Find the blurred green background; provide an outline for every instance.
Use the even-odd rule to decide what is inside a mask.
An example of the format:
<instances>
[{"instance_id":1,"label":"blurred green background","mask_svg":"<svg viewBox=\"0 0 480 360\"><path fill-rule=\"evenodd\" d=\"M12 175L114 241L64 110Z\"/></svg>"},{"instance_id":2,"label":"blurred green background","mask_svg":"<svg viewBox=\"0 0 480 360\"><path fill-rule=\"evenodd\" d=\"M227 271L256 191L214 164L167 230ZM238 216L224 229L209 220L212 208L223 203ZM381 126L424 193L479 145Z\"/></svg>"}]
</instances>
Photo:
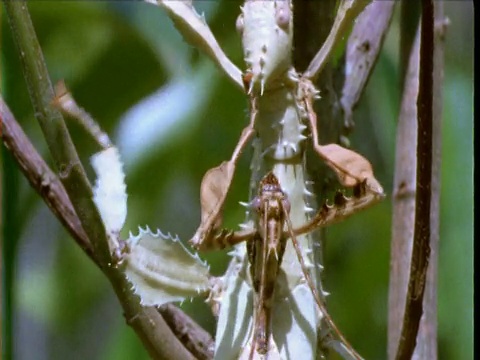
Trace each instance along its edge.
<instances>
[{"instance_id":1,"label":"blurred green background","mask_svg":"<svg viewBox=\"0 0 480 360\"><path fill-rule=\"evenodd\" d=\"M184 42L162 10L151 5L135 2L32 2L29 7L53 82L64 79L79 104L91 113L117 144L124 159L129 198L126 229L136 233L139 225L177 234L185 241L192 236L199 222L199 186L204 172L229 157L247 119L245 97L208 60ZM116 298L105 278L74 243L21 175L6 150L2 146L3 224L3 290L2 306L3 343L12 336L14 359L146 359L147 355L133 331L126 325ZM441 242L439 264L439 359L473 359L473 347L473 7L470 1L446 1L445 12L451 23L446 35L441 198ZM326 279L331 315L355 348L367 359L386 358L387 307L391 203L388 199L379 205L327 230ZM398 88L398 13L391 28L375 71L356 115L357 129L351 144L375 162L377 177L390 195L392 190L396 125L400 92ZM2 7L1 28L1 77L2 95L38 150L51 163L41 132L35 120L6 18ZM243 69L240 41L234 27L240 1L198 2L220 44L238 66ZM248 198L249 151L241 160L225 212L225 224L233 228L244 219L243 208L237 202ZM89 157L98 150L81 128L69 122L69 127L84 165L91 176ZM213 319L208 308L198 299L182 307L210 332L214 330ZM213 273L220 274L226 266L226 251L202 254L211 264ZM4 333L10 323L13 333ZM11 303L5 295L9 290Z\"/></svg>"}]
</instances>

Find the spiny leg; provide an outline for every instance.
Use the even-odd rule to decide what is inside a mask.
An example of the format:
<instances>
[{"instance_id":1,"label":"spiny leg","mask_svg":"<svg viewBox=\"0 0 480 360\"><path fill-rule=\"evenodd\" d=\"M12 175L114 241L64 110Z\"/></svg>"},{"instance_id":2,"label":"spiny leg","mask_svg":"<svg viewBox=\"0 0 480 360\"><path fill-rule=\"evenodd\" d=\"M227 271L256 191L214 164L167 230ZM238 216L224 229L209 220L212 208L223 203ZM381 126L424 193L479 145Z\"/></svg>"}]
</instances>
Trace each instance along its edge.
<instances>
[{"instance_id":1,"label":"spiny leg","mask_svg":"<svg viewBox=\"0 0 480 360\"><path fill-rule=\"evenodd\" d=\"M372 166L368 160L361 155L349 149L344 148L337 144L320 145L318 139L317 118L312 105L317 92L313 85L308 79L302 78L299 84L298 100L306 113L308 120L308 124L311 134L313 147L315 151L336 174L341 184L347 187L352 187L366 180L367 187L376 192L383 193L383 189L374 176Z\"/></svg>"},{"instance_id":2,"label":"spiny leg","mask_svg":"<svg viewBox=\"0 0 480 360\"><path fill-rule=\"evenodd\" d=\"M221 165L207 171L202 180L201 189L201 222L199 227L189 243L198 250L202 250L224 248L226 244L233 245L244 240L251 235L236 237L232 236L233 232L220 230L223 206L231 185L235 171L236 164L244 148L255 132L255 124L257 113L256 98L252 96L250 99L251 112L249 125L243 130L239 140L229 161L224 161Z\"/></svg>"},{"instance_id":3,"label":"spiny leg","mask_svg":"<svg viewBox=\"0 0 480 360\"><path fill-rule=\"evenodd\" d=\"M365 180L363 182L355 186L351 197L345 197L342 192L337 192L335 196L333 205L324 204L313 218L305 224L292 230L295 235L301 235L312 231L320 227L325 227L341 221L361 210L365 209L384 199L385 195L382 193L378 193L370 190L367 186Z\"/></svg>"},{"instance_id":4,"label":"spiny leg","mask_svg":"<svg viewBox=\"0 0 480 360\"><path fill-rule=\"evenodd\" d=\"M104 206L110 200L106 200L106 193L111 194L109 199L126 196L125 189L121 190L121 188L125 186L123 180L124 176L120 157L116 148L111 141L107 133L102 130L100 126L87 111L79 106L63 81L59 81L55 86L55 97L52 102L53 106L57 107L63 114L77 121L102 149L102 151L98 152L91 158L92 164L97 175L97 183L94 189L94 200L101 213L103 208L106 209L111 206ZM109 243L112 250L112 258L114 266L121 265L124 255L129 251L126 242L120 239L119 233L120 229L111 232L107 227ZM106 181L99 181L100 173L107 173L112 174L112 170L118 177L109 177L108 183L106 186L112 189L120 189L120 192L116 190L108 191L104 188L98 191L98 182L106 184ZM122 182L115 185L111 184L113 180ZM126 199L125 201L125 214L126 216ZM102 164L97 166L94 164Z\"/></svg>"},{"instance_id":5,"label":"spiny leg","mask_svg":"<svg viewBox=\"0 0 480 360\"><path fill-rule=\"evenodd\" d=\"M313 99L313 95L306 94L304 101L304 105L307 111L309 126L311 134L312 142L314 149L317 153L326 163L330 167L338 173L346 175L354 179L358 182L360 182L363 180L356 175L351 173L348 169L330 159L329 157L322 148L318 141L317 117L312 105Z\"/></svg>"},{"instance_id":6,"label":"spiny leg","mask_svg":"<svg viewBox=\"0 0 480 360\"><path fill-rule=\"evenodd\" d=\"M353 348L338 329L330 316L321 300L306 266L302 255L300 247L298 243L294 232L293 231L292 225L286 209L282 207L284 213L289 235L292 240L293 245L303 273L309 287L320 310L324 316L326 321L329 326L350 351L351 351L355 358L359 360L362 359L361 357Z\"/></svg>"},{"instance_id":7,"label":"spiny leg","mask_svg":"<svg viewBox=\"0 0 480 360\"><path fill-rule=\"evenodd\" d=\"M257 108L257 101L256 97L252 96L250 98L250 106L251 112L249 125L242 130L241 136L237 144L230 160L232 162L236 163L241 153L250 139L254 135L255 131L255 124L258 111Z\"/></svg>"}]
</instances>

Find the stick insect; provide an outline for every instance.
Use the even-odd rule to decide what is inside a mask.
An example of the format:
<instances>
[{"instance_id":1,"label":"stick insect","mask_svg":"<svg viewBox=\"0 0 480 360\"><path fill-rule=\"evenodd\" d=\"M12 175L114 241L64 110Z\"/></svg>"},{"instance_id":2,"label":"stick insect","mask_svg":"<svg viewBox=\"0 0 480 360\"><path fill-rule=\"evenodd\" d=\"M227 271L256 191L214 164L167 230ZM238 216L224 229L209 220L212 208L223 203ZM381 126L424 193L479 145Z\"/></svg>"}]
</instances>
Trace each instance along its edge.
<instances>
[{"instance_id":1,"label":"stick insect","mask_svg":"<svg viewBox=\"0 0 480 360\"><path fill-rule=\"evenodd\" d=\"M382 198L383 191L374 177L370 164L358 154L334 144L319 145L316 117L311 105L318 92L310 81L321 68L322 62L307 70L307 75L299 76L291 64L293 10L290 1L246 1L236 25L241 33L247 67L242 80L250 99L251 121L243 132L230 160L207 172L202 183L202 221L191 242L196 249L204 249L247 244L246 254L239 260L244 269L250 263L250 287L255 303L242 317L252 320L251 334L244 337L239 346L246 346L247 352L237 353L234 357L266 357L294 358L300 347L295 341L306 331L301 329L292 341L289 334L295 332L288 328L284 330L286 340L281 343L274 338L277 326L270 321L272 306L277 307L273 297L279 288L293 296L286 309L291 313L297 312L291 326L298 326L299 318L305 317L312 330L307 342L316 347L317 339L322 336L321 323L323 318L355 359L359 357L347 343L326 312L323 302L323 291L315 273L317 266L313 253L314 239L309 235L312 230L340 220L362 208L369 206ZM258 223L239 232L222 230L220 221L223 204L232 180L238 158L248 142L256 135L252 189L260 182L259 196L250 202L258 212ZM308 193L304 151L309 137L316 153L337 175L342 184L355 189L355 197L350 200L337 195L334 207L323 206L317 215L306 199L312 195ZM270 255L268 251L268 243L278 243L279 248ZM187 5L177 2L162 2L163 6L180 7ZM320 309L306 314L294 308L316 308ZM277 229L276 233L268 234L269 224ZM270 174L262 181L256 181L265 173ZM270 218L270 209L277 215ZM309 290L306 295L297 289ZM297 346L296 353L289 348ZM222 302L222 309L229 307ZM317 354L312 350L311 358Z\"/></svg>"},{"instance_id":2,"label":"stick insect","mask_svg":"<svg viewBox=\"0 0 480 360\"><path fill-rule=\"evenodd\" d=\"M255 285L255 277L262 279L260 268L255 272L252 283L247 277L249 256L243 242L251 243L253 235L260 233L261 224L254 225L255 212L250 209L243 230L236 232L221 228L223 206L235 173L237 161L248 143L253 139L254 153L251 166L252 172L250 205L264 174L272 172L290 205L289 220L277 221L293 233L282 235L293 240L285 245L282 262L277 262L282 270L276 280L277 290L289 299L288 304L276 304L274 307L293 315L282 324L273 322L263 329L272 328L276 333L279 358L296 358L305 354L304 347L309 347L309 358L317 357L317 340L323 336L322 326L326 311L317 312L316 307L325 310L322 301L325 294L321 285L318 246L310 230L338 221L362 208L372 205L383 197L383 190L374 176L370 163L357 153L334 144L319 145L317 121L312 104L318 93L312 82L324 66L335 45L343 35L349 24L368 4L368 0L344 0L340 3L337 17L330 35L303 75L298 74L292 65L293 11L291 0L258 1L246 0L236 24L241 35L246 69L243 73L224 54L203 19L194 12L191 3L147 0L163 7L187 40L206 53L234 82L248 94L250 101L250 123L243 131L230 159L206 172L201 184L201 222L190 242L197 250L216 249L234 245L233 258L220 291L212 296L221 305L217 329L217 344L216 357L221 358L236 358L249 341L248 329L258 329L259 315L252 315L254 306L234 303L230 299L253 295L257 304L261 285ZM337 197L334 210L324 205L316 216L314 196L309 188L309 179L305 164L305 149L310 143L319 158L335 172L341 184L347 187L365 190L352 202L342 202L343 197ZM256 340L257 335L251 335L250 343L255 342L248 357L265 352L265 343L273 343L267 338ZM267 355L272 355L275 351L267 349ZM283 328L283 333L278 336L278 328ZM253 316L257 325L251 325ZM333 322L325 320L330 327Z\"/></svg>"},{"instance_id":3,"label":"stick insect","mask_svg":"<svg viewBox=\"0 0 480 360\"><path fill-rule=\"evenodd\" d=\"M258 230L247 242L247 250L250 263L250 272L255 292L255 319L253 328L252 345L248 359L253 359L255 351L262 355L268 353L271 330L270 326L273 300L278 274L285 250L288 237L291 240L307 283L313 295L319 310L324 316L329 326L352 353L354 357L359 359L360 357L345 339L332 320L318 294L314 283L306 266L296 235L313 230L317 225L326 226L335 220L339 213L343 211L343 216L347 216L349 212L353 213L352 208L361 206L357 200L361 198L365 189L362 185L357 186L353 200L346 198L339 192L335 199L335 207L330 208L326 205L309 223L300 228L294 229L289 218L290 204L287 196L282 190L277 178L271 171L261 181L258 195L254 198L252 206L258 214ZM345 211L347 202L350 206L350 210Z\"/></svg>"},{"instance_id":4,"label":"stick insect","mask_svg":"<svg viewBox=\"0 0 480 360\"><path fill-rule=\"evenodd\" d=\"M254 286L247 277L247 253L240 244L252 235L252 211L242 231L237 232L221 229L223 205L234 175L237 161L246 145L253 137L254 153L252 164L251 194L255 193L262 176L271 171L277 178L290 203L289 219L294 228L303 229L296 234L306 266L299 266L296 249L287 243L282 264L284 276L278 280L290 301L280 310L292 314L290 320L272 326L276 328L284 327L283 342L277 344L282 358L294 358L303 354L291 350L309 347L311 358L316 357L316 338L321 337L323 312L319 315L315 307L322 303L314 298L323 298L324 292L321 285L318 246L309 231L314 228L309 224L315 208L313 196L308 186L309 179L305 165L305 150L309 138L316 153L335 173L344 186L353 187L363 184L367 190L361 201L367 206L382 198L383 190L374 177L370 163L358 154L335 144L323 145L318 144L317 120L312 105L318 94L311 81L320 70L325 60L325 53L320 62L316 56L307 71L307 75L298 75L292 65L291 58L293 27L293 9L290 1L246 1L237 22L237 28L241 35L247 69L244 73L241 81L250 97L250 123L243 131L238 143L229 161L209 170L202 181L201 192L202 220L190 243L198 250L216 249L237 244L233 253L232 267L231 276L224 277L225 287L223 293L213 297L222 299L217 330L217 354L226 358L236 358L237 353L247 342L248 325L240 326L231 333L229 322L248 323L253 308L227 304L234 295L248 294ZM343 12L360 12L368 2L344 2L340 8ZM312 286L305 286L304 268L308 268L315 280L316 293L311 291ZM343 219L342 212L329 212L330 222ZM314 217L316 227L326 221L322 217ZM332 44L331 40L326 47L321 49L323 53L331 51ZM301 325L303 319L307 319L308 326Z\"/></svg>"}]
</instances>

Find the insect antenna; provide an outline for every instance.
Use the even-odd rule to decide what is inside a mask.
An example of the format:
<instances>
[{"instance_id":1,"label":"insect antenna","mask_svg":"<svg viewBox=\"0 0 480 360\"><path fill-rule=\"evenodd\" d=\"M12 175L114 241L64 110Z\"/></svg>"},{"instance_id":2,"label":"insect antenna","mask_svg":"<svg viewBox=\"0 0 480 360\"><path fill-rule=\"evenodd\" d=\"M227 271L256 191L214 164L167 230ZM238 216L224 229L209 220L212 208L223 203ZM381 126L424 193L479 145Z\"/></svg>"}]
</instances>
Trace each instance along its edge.
<instances>
[{"instance_id":1,"label":"insect antenna","mask_svg":"<svg viewBox=\"0 0 480 360\"><path fill-rule=\"evenodd\" d=\"M288 230L288 233L291 239L304 276L317 304L325 319L328 325L351 352L354 357L358 360L361 360L362 358L353 348L339 330L328 313L325 306L321 300L310 275L305 264L301 251L300 247L296 238L289 215L285 206L281 206L282 210L284 214Z\"/></svg>"}]
</instances>

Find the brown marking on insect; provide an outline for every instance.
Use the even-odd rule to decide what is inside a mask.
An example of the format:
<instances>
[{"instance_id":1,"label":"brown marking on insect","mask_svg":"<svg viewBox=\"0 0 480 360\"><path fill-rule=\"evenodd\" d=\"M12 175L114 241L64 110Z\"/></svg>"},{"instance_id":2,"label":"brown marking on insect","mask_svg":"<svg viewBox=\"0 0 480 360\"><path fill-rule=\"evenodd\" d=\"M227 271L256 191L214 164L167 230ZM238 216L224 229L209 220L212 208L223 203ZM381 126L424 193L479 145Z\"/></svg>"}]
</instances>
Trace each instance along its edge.
<instances>
[{"instance_id":1,"label":"brown marking on insect","mask_svg":"<svg viewBox=\"0 0 480 360\"><path fill-rule=\"evenodd\" d=\"M251 87L251 82L253 78L253 74L251 71L247 70L242 76L242 79L244 88L247 93L250 91Z\"/></svg>"},{"instance_id":2,"label":"brown marking on insect","mask_svg":"<svg viewBox=\"0 0 480 360\"><path fill-rule=\"evenodd\" d=\"M255 307L253 333L253 343L250 354L250 359L253 359L254 352L264 355L269 352L269 340L271 336L271 317L276 283L286 245L287 238L282 234L286 215L289 211L290 205L286 196L283 192L277 179L273 173L268 173L261 181L258 196L251 202L258 214L258 233L247 242L247 247L250 264L250 270L254 291L254 303Z\"/></svg>"}]
</instances>

